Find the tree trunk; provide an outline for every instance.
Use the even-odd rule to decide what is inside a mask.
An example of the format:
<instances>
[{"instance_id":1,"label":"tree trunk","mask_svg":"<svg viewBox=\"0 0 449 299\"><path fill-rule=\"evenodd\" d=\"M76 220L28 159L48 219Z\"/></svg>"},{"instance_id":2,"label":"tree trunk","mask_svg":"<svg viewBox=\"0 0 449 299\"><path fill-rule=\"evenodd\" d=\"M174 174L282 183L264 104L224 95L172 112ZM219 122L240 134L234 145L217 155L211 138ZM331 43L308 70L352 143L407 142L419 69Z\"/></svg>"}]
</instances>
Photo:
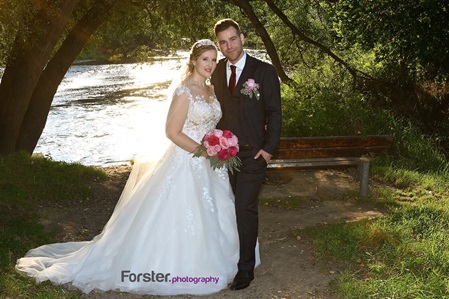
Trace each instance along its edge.
<instances>
[{"instance_id":1,"label":"tree trunk","mask_svg":"<svg viewBox=\"0 0 449 299\"><path fill-rule=\"evenodd\" d=\"M237 6L241 8L251 22L255 27L257 32L261 38L264 44L268 54L270 57L272 63L275 67L281 80L286 83L292 82L292 79L289 78L282 67L280 60L273 42L270 37L268 33L263 25L259 20L252 7L248 0L230 0L230 2Z\"/></svg>"},{"instance_id":2,"label":"tree trunk","mask_svg":"<svg viewBox=\"0 0 449 299\"><path fill-rule=\"evenodd\" d=\"M0 155L14 153L21 125L32 95L41 74L70 16L79 0L64 0L52 5L42 5L35 16L29 24L24 24L19 31L16 36L11 57L9 58L0 83Z\"/></svg>"},{"instance_id":3,"label":"tree trunk","mask_svg":"<svg viewBox=\"0 0 449 299\"><path fill-rule=\"evenodd\" d=\"M113 7L118 2L115 0L100 0L95 2L88 11L73 28L43 72L32 95L31 100L23 120L15 150L17 151L24 150L31 154L34 150L45 126L52 102L57 89L64 77L67 71L97 28L106 21Z\"/></svg>"}]
</instances>

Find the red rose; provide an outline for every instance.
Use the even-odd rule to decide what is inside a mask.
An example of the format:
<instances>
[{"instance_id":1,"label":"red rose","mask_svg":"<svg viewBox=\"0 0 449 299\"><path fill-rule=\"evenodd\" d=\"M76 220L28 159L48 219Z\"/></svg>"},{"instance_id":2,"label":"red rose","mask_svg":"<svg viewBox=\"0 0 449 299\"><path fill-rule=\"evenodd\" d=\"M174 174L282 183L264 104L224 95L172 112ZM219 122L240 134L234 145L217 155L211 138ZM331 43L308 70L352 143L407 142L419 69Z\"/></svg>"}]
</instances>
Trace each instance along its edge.
<instances>
[{"instance_id":1,"label":"red rose","mask_svg":"<svg viewBox=\"0 0 449 299\"><path fill-rule=\"evenodd\" d=\"M223 149L219 152L218 152L217 156L219 160L226 161L229 157L229 153L227 149Z\"/></svg>"},{"instance_id":2,"label":"red rose","mask_svg":"<svg viewBox=\"0 0 449 299\"><path fill-rule=\"evenodd\" d=\"M214 146L219 144L219 138L217 136L213 135L211 135L207 140L210 146Z\"/></svg>"},{"instance_id":3,"label":"red rose","mask_svg":"<svg viewBox=\"0 0 449 299\"><path fill-rule=\"evenodd\" d=\"M229 147L228 150L230 156L233 157L237 155L238 151L237 147L233 146L231 147Z\"/></svg>"},{"instance_id":4,"label":"red rose","mask_svg":"<svg viewBox=\"0 0 449 299\"><path fill-rule=\"evenodd\" d=\"M231 138L233 134L232 133L231 131L227 130L223 130L223 134L222 136L226 138Z\"/></svg>"}]
</instances>

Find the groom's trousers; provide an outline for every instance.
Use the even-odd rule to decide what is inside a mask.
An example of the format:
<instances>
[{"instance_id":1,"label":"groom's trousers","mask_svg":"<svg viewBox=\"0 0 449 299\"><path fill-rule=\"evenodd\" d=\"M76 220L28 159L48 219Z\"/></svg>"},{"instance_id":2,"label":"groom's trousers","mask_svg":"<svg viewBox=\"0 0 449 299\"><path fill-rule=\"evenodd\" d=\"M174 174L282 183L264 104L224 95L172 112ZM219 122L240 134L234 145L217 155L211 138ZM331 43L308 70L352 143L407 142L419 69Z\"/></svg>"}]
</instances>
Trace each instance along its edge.
<instances>
[{"instance_id":1,"label":"groom's trousers","mask_svg":"<svg viewBox=\"0 0 449 299\"><path fill-rule=\"evenodd\" d=\"M235 196L235 202L237 225L239 235L240 249L240 258L238 264L238 270L253 271L255 266L255 250L258 233L258 198L260 190L266 174L267 166L265 159L261 156L257 159L253 158L258 152L257 148L252 150L240 151L238 155L240 157L242 164L239 171L234 171L234 174L229 173L231 186Z\"/></svg>"}]
</instances>

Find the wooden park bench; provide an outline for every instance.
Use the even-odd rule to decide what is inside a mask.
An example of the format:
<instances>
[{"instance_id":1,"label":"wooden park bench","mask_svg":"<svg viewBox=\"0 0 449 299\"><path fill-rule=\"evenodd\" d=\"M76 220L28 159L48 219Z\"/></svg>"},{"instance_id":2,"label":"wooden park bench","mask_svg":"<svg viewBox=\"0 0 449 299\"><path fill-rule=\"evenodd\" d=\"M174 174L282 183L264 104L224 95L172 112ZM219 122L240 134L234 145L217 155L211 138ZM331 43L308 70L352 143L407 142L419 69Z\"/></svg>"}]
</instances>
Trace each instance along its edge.
<instances>
[{"instance_id":1,"label":"wooden park bench","mask_svg":"<svg viewBox=\"0 0 449 299\"><path fill-rule=\"evenodd\" d=\"M371 158L380 153L390 151L394 137L390 135L372 135L370 136L341 136L319 137L285 137L281 138L278 151L271 160L268 165L269 170L276 170L289 168L300 169L316 169L347 168L354 167L358 169L357 178L360 182L360 190L359 194L361 198L366 198L368 193L369 166Z\"/></svg>"}]
</instances>

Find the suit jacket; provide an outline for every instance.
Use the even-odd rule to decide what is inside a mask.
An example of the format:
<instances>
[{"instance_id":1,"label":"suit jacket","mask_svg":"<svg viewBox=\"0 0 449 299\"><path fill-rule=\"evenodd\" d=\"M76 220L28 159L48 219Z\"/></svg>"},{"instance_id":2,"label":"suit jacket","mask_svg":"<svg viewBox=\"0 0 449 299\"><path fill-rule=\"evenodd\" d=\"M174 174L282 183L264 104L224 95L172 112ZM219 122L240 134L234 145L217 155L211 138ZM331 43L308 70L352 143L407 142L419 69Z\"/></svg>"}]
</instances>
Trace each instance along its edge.
<instances>
[{"instance_id":1,"label":"suit jacket","mask_svg":"<svg viewBox=\"0 0 449 299\"><path fill-rule=\"evenodd\" d=\"M262 149L271 154L274 154L277 148L280 137L282 120L281 108L280 87L279 78L273 65L262 61L247 54L246 62L232 95L230 92L227 84L226 69L226 58L220 60L211 79L211 83L214 87L217 98L221 105L223 115L216 128L231 130L239 139L239 145L250 145L258 149ZM249 79L254 79L259 86L260 97L258 101L254 96L251 98L247 95L242 94L243 84Z\"/></svg>"}]
</instances>

